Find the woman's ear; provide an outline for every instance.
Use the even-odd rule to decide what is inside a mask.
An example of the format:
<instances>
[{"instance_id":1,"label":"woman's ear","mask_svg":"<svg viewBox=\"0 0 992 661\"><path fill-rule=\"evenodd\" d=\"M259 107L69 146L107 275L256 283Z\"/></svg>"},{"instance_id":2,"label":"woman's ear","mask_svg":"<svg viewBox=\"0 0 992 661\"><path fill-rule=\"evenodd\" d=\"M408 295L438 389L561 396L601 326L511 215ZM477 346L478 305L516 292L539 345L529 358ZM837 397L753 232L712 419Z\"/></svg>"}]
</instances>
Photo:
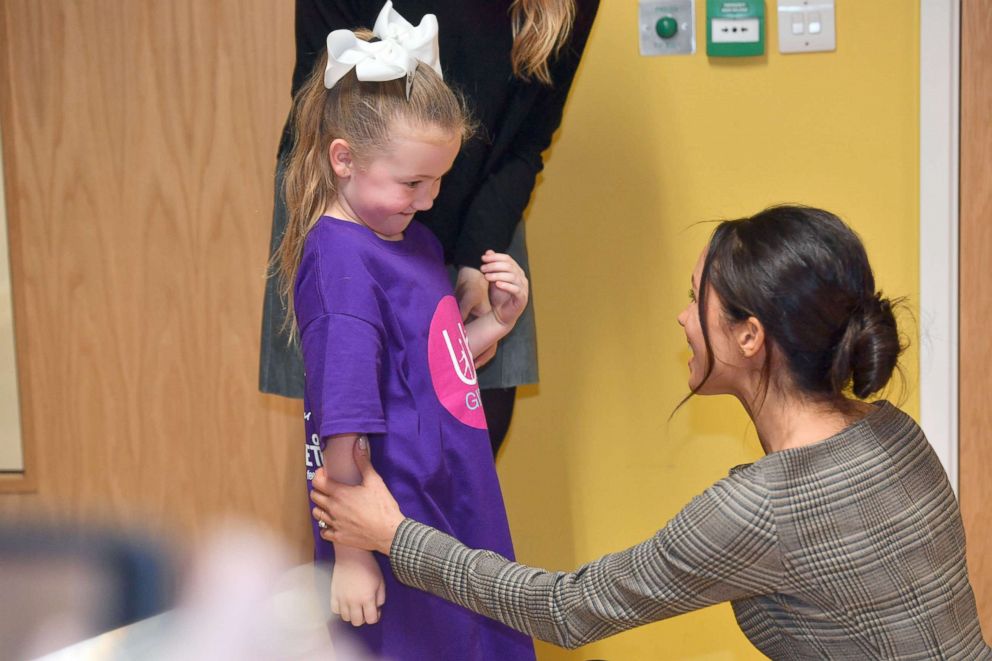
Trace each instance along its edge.
<instances>
[{"instance_id":1,"label":"woman's ear","mask_svg":"<svg viewBox=\"0 0 992 661\"><path fill-rule=\"evenodd\" d=\"M340 178L345 178L351 175L354 164L354 160L352 151L348 142L340 138L333 140L329 146L328 151L331 167L336 176Z\"/></svg>"},{"instance_id":2,"label":"woman's ear","mask_svg":"<svg viewBox=\"0 0 992 661\"><path fill-rule=\"evenodd\" d=\"M738 324L734 334L742 357L746 358L750 358L758 354L764 346L765 342L765 331L762 323L755 317L751 316Z\"/></svg>"}]
</instances>

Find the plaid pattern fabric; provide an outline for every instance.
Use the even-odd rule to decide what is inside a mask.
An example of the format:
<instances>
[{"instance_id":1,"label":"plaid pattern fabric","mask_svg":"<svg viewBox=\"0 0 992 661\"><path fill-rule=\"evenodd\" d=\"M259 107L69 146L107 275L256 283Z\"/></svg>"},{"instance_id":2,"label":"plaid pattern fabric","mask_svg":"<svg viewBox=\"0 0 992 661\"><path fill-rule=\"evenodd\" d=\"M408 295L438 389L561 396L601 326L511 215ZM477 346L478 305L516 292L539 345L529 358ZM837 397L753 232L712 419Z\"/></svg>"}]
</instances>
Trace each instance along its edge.
<instances>
[{"instance_id":1,"label":"plaid pattern fabric","mask_svg":"<svg viewBox=\"0 0 992 661\"><path fill-rule=\"evenodd\" d=\"M653 537L622 552L611 554L569 573L547 571L513 563L492 552L469 549L447 535L408 519L400 525L390 555L397 578L505 623L531 635L567 647L575 647L633 627L728 600L732 602L739 625L755 646L772 659L992 659L992 652L983 639L965 563L963 530L957 504L941 465L919 427L905 414L883 401L869 415L834 437L810 446L773 453L750 465L739 467L697 497Z\"/></svg>"}]
</instances>

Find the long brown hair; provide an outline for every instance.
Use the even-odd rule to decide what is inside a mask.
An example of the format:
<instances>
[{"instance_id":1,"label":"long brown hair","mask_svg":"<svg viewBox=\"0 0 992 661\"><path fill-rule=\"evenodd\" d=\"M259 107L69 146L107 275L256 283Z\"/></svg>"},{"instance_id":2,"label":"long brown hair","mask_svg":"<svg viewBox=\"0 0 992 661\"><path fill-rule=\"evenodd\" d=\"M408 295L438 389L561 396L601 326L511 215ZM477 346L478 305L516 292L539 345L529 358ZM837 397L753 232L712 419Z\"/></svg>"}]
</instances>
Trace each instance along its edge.
<instances>
[{"instance_id":1,"label":"long brown hair","mask_svg":"<svg viewBox=\"0 0 992 661\"><path fill-rule=\"evenodd\" d=\"M324 87L324 73L328 56L325 50L307 81L294 98L292 120L295 141L289 156L284 181L284 195L289 217L281 243L273 258L271 268L279 277L280 292L287 306L286 328L291 339L296 333L294 287L306 237L337 194L336 180L330 164L329 147L333 140L340 138L348 142L360 166L388 146L393 128L398 123L417 129L437 130L466 139L474 129L463 98L450 89L434 70L424 64L417 67L408 100L405 78L384 82L360 82L353 69L329 90Z\"/></svg>"},{"instance_id":2,"label":"long brown hair","mask_svg":"<svg viewBox=\"0 0 992 661\"><path fill-rule=\"evenodd\" d=\"M576 11L575 0L514 0L510 9L513 33L513 42L511 57L514 74L524 80L535 79L549 86L553 83L550 73L549 61L558 54L567 42L575 19Z\"/></svg>"}]
</instances>

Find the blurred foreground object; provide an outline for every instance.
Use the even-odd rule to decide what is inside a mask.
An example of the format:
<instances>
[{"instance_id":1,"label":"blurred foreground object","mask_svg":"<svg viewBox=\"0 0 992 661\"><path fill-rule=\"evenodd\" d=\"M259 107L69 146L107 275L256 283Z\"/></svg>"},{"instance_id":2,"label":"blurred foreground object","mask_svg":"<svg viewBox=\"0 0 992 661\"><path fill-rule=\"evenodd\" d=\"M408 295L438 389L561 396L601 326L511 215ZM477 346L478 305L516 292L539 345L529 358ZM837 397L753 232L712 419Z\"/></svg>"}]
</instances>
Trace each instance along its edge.
<instances>
[{"instance_id":1,"label":"blurred foreground object","mask_svg":"<svg viewBox=\"0 0 992 661\"><path fill-rule=\"evenodd\" d=\"M21 659L52 651L109 630L126 625L162 612L173 605L176 580L169 550L156 547L146 538L122 534L93 526L85 530L80 526L64 524L47 525L1 523L0 531L0 659Z\"/></svg>"},{"instance_id":2,"label":"blurred foreground object","mask_svg":"<svg viewBox=\"0 0 992 661\"><path fill-rule=\"evenodd\" d=\"M329 575L310 564L293 567L288 549L272 535L249 524L222 524L201 552L195 555L189 580L185 581L177 607L154 617L109 632L42 657L46 661L131 660L152 661L270 661L367 661L368 657L338 643L333 645L328 627L329 606L317 585L329 584ZM24 656L8 657L4 648L0 648L0 658L29 658Z\"/></svg>"}]
</instances>

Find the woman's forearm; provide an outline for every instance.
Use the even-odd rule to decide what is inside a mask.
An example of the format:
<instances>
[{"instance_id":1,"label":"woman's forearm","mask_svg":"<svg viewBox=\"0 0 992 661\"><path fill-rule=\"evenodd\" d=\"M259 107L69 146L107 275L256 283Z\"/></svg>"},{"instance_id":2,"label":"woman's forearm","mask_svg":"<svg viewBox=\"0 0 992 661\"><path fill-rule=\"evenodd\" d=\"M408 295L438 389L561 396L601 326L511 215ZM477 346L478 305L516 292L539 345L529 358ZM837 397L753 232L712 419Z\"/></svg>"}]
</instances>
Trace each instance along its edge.
<instances>
[{"instance_id":1,"label":"woman's forearm","mask_svg":"<svg viewBox=\"0 0 992 661\"><path fill-rule=\"evenodd\" d=\"M393 571L401 582L438 595L544 641L572 648L639 626L717 603L772 592L780 587L783 565L776 538L767 532L774 529L770 504L763 491L750 501L742 488L714 487L695 499L655 535L627 549L604 556L571 572L552 572L515 563L491 551L470 549L451 536L406 518L396 530L389 553Z\"/></svg>"},{"instance_id":2,"label":"woman's forearm","mask_svg":"<svg viewBox=\"0 0 992 661\"><path fill-rule=\"evenodd\" d=\"M572 649L637 626L682 612L691 608L674 608L672 602L664 606L649 597L650 587L636 581L614 583L614 578L627 574L633 556L642 545L600 559L574 572L552 572L515 563L493 552L468 548L453 538L430 527L407 519L399 527L391 549L390 558L394 574L404 583L435 594L541 640ZM612 584L609 590L599 591L607 583Z\"/></svg>"},{"instance_id":3,"label":"woman's forearm","mask_svg":"<svg viewBox=\"0 0 992 661\"><path fill-rule=\"evenodd\" d=\"M389 555L393 571L401 582L436 595L503 623L529 635L563 647L575 647L582 643L570 636L560 617L556 617L552 599L556 574L518 565L491 551L470 549L448 535L407 518L398 528ZM499 577L514 572L511 586L500 585Z\"/></svg>"}]
</instances>

